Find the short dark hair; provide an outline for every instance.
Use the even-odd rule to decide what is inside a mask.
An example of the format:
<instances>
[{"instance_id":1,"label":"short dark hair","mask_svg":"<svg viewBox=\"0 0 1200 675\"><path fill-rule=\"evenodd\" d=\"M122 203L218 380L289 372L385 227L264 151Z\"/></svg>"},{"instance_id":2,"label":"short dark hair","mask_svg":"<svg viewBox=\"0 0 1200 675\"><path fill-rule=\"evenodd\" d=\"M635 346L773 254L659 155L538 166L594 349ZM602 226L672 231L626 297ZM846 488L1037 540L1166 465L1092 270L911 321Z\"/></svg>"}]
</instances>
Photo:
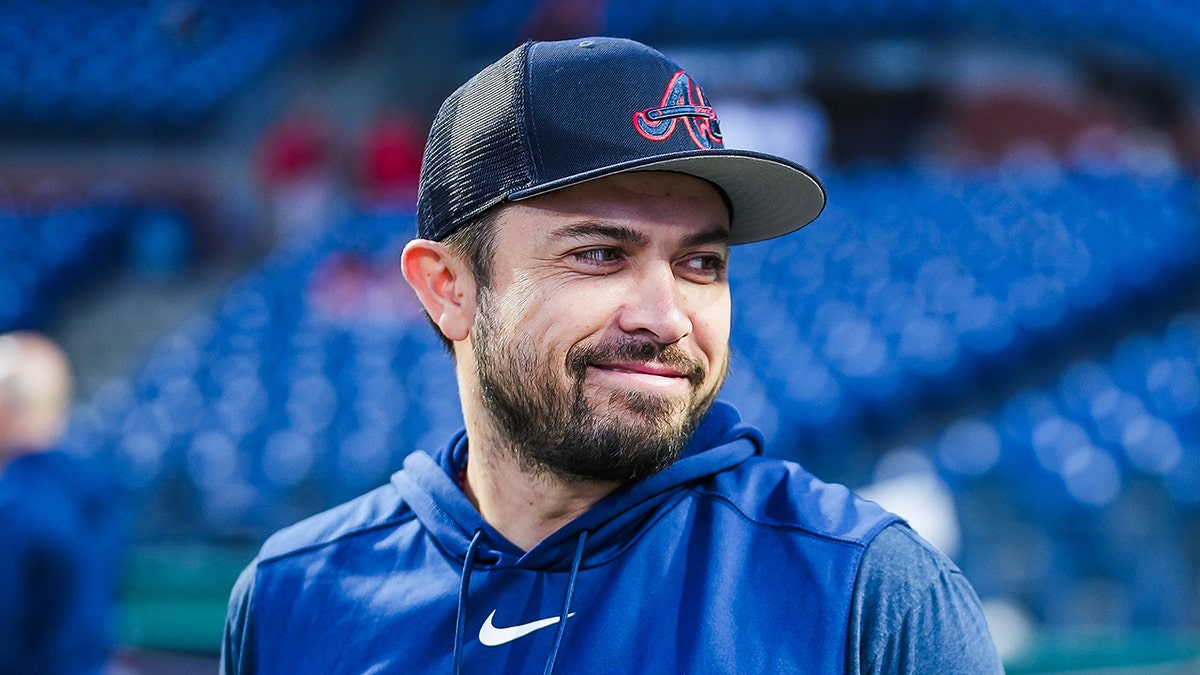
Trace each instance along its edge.
<instances>
[{"instance_id":1,"label":"short dark hair","mask_svg":"<svg viewBox=\"0 0 1200 675\"><path fill-rule=\"evenodd\" d=\"M501 206L496 206L489 209L452 232L441 241L452 254L468 263L477 283L477 296L483 289L490 288L494 252L495 228ZM453 342L442 333L440 328L426 312L426 316L444 347L453 356Z\"/></svg>"}]
</instances>

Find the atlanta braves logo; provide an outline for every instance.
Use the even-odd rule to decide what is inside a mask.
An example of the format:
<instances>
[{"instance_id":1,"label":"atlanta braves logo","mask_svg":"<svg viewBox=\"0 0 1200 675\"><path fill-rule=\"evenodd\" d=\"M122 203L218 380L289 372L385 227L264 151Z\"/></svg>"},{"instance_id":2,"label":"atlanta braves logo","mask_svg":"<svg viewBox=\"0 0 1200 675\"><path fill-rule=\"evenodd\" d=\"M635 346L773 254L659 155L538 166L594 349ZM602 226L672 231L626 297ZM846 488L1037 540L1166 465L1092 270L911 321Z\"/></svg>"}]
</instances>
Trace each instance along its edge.
<instances>
[{"instance_id":1,"label":"atlanta braves logo","mask_svg":"<svg viewBox=\"0 0 1200 675\"><path fill-rule=\"evenodd\" d=\"M677 71L668 84L660 105L633 114L633 125L637 132L647 140L662 141L671 136L679 123L683 123L697 148L710 149L723 146L718 119L712 107L708 106L701 88L693 83L685 72Z\"/></svg>"}]
</instances>

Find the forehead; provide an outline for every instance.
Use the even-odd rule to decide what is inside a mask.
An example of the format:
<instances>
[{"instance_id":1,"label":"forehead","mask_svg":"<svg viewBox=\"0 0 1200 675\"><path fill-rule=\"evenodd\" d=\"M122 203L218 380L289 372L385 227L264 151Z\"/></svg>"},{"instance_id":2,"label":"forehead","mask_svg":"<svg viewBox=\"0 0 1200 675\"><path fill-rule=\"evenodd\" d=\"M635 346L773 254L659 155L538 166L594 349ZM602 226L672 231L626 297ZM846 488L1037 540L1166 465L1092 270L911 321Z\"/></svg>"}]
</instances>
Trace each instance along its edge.
<instances>
[{"instance_id":1,"label":"forehead","mask_svg":"<svg viewBox=\"0 0 1200 675\"><path fill-rule=\"evenodd\" d=\"M548 234L558 227L587 222L601 222L646 230L649 235L659 232L665 236L676 235L685 237L698 231L729 230L730 216L725 200L715 186L705 180L684 174L671 172L633 172L597 179L507 205L501 216L501 230L522 231L527 235Z\"/></svg>"}]
</instances>

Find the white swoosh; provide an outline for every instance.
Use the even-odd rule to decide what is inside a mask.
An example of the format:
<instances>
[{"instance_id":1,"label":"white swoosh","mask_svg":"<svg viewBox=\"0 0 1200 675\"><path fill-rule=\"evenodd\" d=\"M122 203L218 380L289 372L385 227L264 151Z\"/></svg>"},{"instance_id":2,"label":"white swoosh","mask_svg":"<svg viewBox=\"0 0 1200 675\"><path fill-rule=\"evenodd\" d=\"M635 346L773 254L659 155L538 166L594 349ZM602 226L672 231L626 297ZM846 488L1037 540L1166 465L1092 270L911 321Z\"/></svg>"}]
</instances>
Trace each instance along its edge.
<instances>
[{"instance_id":1,"label":"white swoosh","mask_svg":"<svg viewBox=\"0 0 1200 675\"><path fill-rule=\"evenodd\" d=\"M485 646L492 647L502 645L541 629L557 624L561 617L557 616L542 619L523 624L507 627L496 627L493 622L496 611L495 609L486 619L479 632L479 642ZM570 612L567 618L574 616L574 612Z\"/></svg>"}]
</instances>

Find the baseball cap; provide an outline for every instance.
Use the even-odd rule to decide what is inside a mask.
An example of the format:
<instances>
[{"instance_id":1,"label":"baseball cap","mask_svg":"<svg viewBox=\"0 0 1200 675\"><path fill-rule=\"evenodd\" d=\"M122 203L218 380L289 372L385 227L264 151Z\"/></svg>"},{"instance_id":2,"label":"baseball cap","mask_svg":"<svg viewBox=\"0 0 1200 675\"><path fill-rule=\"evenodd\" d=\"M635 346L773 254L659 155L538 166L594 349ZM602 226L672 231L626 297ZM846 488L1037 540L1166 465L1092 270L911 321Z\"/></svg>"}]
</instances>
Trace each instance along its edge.
<instances>
[{"instance_id":1,"label":"baseball cap","mask_svg":"<svg viewBox=\"0 0 1200 675\"><path fill-rule=\"evenodd\" d=\"M718 117L699 85L676 63L654 49L626 38L590 37L564 41L526 42L480 72L446 99L433 122L423 159L418 196L418 236L438 241L496 204L529 198L589 180L624 172L654 170L682 172L710 181L723 192L731 211L731 243L746 243L783 235L805 226L817 217L825 205L825 191L815 176L791 160L767 154L724 147Z\"/></svg>"}]
</instances>

